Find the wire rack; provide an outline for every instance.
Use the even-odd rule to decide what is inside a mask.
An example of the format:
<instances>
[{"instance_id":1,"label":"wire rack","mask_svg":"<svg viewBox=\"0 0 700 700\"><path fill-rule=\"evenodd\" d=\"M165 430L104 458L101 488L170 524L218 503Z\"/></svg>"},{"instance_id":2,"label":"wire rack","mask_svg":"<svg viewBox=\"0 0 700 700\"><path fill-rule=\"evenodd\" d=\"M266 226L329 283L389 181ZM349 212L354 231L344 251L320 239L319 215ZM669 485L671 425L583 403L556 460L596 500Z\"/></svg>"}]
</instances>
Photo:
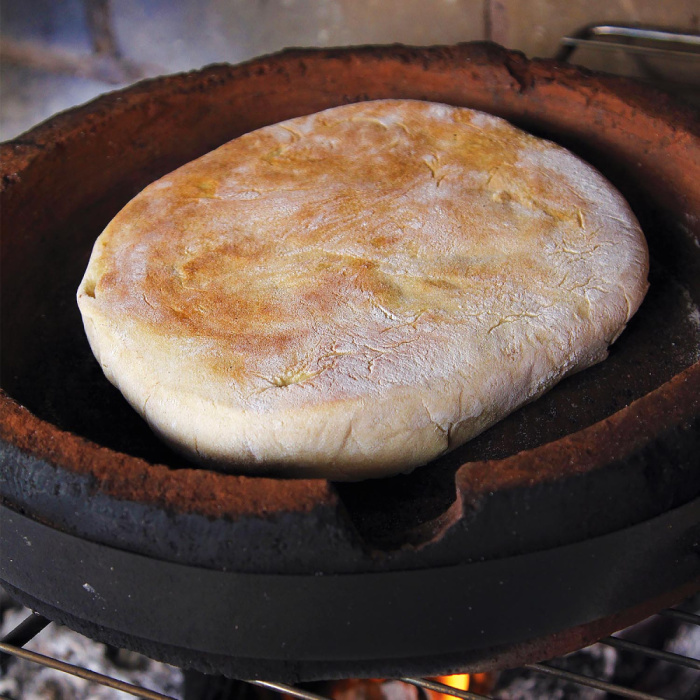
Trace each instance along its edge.
<instances>
[{"instance_id":1,"label":"wire rack","mask_svg":"<svg viewBox=\"0 0 700 700\"><path fill-rule=\"evenodd\" d=\"M32 613L4 637L0 643L0 669L5 670L12 657L19 658L96 683L103 685L146 700L178 700L170 696L157 692L41 654L22 648L52 622L37 613ZM666 700L660 697L592 677L558 668L550 662L524 665L523 669L555 677L561 680L606 692L614 696L642 700ZM700 667L700 659L660 650L612 636L602 639L599 643L632 653L678 665L700 672ZM460 690L439 682L422 678L402 677L388 680L402 682L424 689L467 700L483 700L492 697L467 690ZM323 696L286 684L257 680L247 680L243 682L303 700L329 700ZM678 609L668 609L657 613L693 625L700 625L700 615ZM700 696L700 673L693 688Z\"/></svg>"}]
</instances>

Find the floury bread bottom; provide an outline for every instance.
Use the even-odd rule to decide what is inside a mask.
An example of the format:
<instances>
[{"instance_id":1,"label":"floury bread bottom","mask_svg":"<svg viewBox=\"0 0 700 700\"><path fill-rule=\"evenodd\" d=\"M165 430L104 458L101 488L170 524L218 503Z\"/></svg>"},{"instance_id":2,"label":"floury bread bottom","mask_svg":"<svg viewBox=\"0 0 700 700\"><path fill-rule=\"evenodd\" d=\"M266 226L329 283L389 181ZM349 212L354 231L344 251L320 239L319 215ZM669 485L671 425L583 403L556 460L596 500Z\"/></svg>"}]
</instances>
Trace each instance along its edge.
<instances>
[{"instance_id":1,"label":"floury bread bottom","mask_svg":"<svg viewBox=\"0 0 700 700\"><path fill-rule=\"evenodd\" d=\"M463 443L570 374L600 361L640 304L647 288L648 256L644 235L624 199L598 172L561 147L522 132L501 119L467 109L411 100L388 100L347 105L253 131L184 166L147 187L120 212L98 239L77 296L89 341L106 374L163 439L198 462L229 471L352 480L405 472Z\"/></svg>"}]
</instances>

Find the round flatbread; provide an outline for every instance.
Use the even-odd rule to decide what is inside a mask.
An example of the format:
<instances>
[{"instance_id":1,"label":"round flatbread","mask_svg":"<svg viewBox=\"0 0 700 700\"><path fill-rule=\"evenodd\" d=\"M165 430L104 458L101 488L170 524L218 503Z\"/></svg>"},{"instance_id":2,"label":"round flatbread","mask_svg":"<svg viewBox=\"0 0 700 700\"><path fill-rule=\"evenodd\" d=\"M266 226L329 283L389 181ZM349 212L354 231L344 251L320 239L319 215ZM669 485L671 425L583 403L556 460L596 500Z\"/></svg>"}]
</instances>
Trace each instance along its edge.
<instances>
[{"instance_id":1,"label":"round flatbread","mask_svg":"<svg viewBox=\"0 0 700 700\"><path fill-rule=\"evenodd\" d=\"M567 375L601 360L641 302L647 288L648 254L643 233L625 201L599 173L563 148L517 129L501 119L464 108L411 100L386 100L348 105L266 127L236 139L151 184L117 215L96 243L77 297L90 343L107 376L163 439L198 462L236 472L356 479L405 472L470 439Z\"/></svg>"}]
</instances>

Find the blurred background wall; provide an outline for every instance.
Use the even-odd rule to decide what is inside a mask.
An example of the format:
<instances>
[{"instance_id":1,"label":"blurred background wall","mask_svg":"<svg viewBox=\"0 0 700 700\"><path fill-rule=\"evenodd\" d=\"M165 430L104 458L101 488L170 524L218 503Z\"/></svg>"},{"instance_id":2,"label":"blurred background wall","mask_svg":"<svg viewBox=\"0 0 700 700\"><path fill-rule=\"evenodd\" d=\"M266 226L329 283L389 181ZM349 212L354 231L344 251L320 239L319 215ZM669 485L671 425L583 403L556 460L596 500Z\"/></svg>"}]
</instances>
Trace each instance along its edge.
<instances>
[{"instance_id":1,"label":"blurred background wall","mask_svg":"<svg viewBox=\"0 0 700 700\"><path fill-rule=\"evenodd\" d=\"M645 24L697 33L700 25L700 2L694 0L381 0L0 0L0 140L11 138L57 112L143 78L197 68L217 61L234 63L292 46L336 46L373 43L442 44L489 39L533 57L552 57L557 50L561 38L590 23ZM577 50L571 60L594 68L625 74L645 73L639 59L622 51L597 51L589 48ZM652 71L666 84L696 79L700 61L676 57L663 62Z\"/></svg>"}]
</instances>

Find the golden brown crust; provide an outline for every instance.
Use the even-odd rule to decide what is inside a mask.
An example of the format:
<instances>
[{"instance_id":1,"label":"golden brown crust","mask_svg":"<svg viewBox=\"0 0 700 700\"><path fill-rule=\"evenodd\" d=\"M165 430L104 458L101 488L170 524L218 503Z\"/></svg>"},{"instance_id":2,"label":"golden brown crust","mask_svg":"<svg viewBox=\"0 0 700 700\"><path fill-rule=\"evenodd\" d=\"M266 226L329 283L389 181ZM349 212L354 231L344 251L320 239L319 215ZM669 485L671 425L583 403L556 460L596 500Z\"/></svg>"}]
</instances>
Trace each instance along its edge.
<instances>
[{"instance_id":1,"label":"golden brown crust","mask_svg":"<svg viewBox=\"0 0 700 700\"><path fill-rule=\"evenodd\" d=\"M78 296L90 341L108 376L163 437L201 460L239 467L348 478L403 471L465 441L571 372L600 360L638 306L646 289L647 251L640 229L624 200L597 172L560 147L525 134L499 119L465 109L414 101L390 100L344 106L252 132L183 167L148 187L120 212L98 240Z\"/></svg>"}]
</instances>

